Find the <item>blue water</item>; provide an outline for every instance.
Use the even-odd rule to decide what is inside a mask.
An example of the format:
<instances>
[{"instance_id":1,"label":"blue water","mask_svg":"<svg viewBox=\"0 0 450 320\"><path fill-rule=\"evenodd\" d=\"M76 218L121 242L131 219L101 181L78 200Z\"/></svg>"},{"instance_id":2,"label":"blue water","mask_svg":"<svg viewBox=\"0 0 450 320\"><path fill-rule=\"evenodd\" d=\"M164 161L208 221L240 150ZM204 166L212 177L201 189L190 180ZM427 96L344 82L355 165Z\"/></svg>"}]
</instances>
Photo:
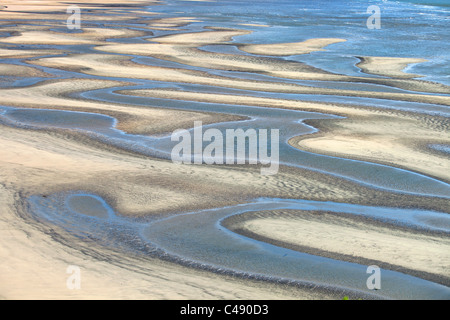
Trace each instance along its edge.
<instances>
[{"instance_id":1,"label":"blue water","mask_svg":"<svg viewBox=\"0 0 450 320\"><path fill-rule=\"evenodd\" d=\"M329 71L353 75L361 75L355 64L359 61L356 56L379 56L425 58L427 62L410 66L407 71L426 76L422 79L450 84L450 33L448 32L450 24L450 1L446 0L375 1L351 0L285 0L281 1L265 0L251 1L245 0L222 0L214 2L200 2L167 0L163 6L152 6L148 10L172 16L191 16L201 20L188 28L193 31L197 27L199 31L205 26L228 27L253 30L253 34L236 37L234 41L238 43L256 43L297 42L312 38L344 38L346 42L330 45L326 51L293 57L289 59L306 62ZM366 9L371 5L378 5L381 11L381 29L375 30L368 29L366 23L369 16ZM268 25L269 27L254 27L241 25L250 23Z\"/></svg>"},{"instance_id":2,"label":"blue water","mask_svg":"<svg viewBox=\"0 0 450 320\"><path fill-rule=\"evenodd\" d=\"M286 209L311 211L329 211L338 214L342 212L371 217L385 221L394 221L399 224L411 225L431 230L449 231L450 221L447 214L426 211L362 206L337 203L287 199L260 198L250 203L172 216L164 219L152 220L127 218L114 211L100 196L80 192L58 193L47 197L33 196L28 198L31 214L38 220L50 221L54 224L65 229L80 238L88 238L109 247L130 250L135 253L159 255L164 251L164 257L180 262L190 261L192 265L223 273L243 275L276 281L287 280L291 283L305 284L311 283L320 288L325 284L329 288L345 289L361 294L374 294L365 287L367 277L366 266L312 255L278 247L235 234L221 226L221 221L233 215L258 211ZM449 299L450 291L448 287L397 272L383 269L383 290L378 293L383 297L397 299ZM96 203L96 208L89 208L88 213L75 209L89 207L92 203Z\"/></svg>"}]
</instances>

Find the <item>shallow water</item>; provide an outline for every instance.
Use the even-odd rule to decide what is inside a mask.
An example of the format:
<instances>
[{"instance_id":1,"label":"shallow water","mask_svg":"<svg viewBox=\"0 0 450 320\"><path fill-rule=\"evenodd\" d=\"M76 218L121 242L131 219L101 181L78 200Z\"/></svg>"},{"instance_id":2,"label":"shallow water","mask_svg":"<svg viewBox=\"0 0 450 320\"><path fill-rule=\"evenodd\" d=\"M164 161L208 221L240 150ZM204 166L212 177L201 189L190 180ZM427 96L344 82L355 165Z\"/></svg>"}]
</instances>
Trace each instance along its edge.
<instances>
[{"instance_id":1,"label":"shallow water","mask_svg":"<svg viewBox=\"0 0 450 320\"><path fill-rule=\"evenodd\" d=\"M192 261L213 271L252 275L257 278L271 279L271 281L289 281L300 285L308 283L335 289L344 288L358 294L364 293L370 296L374 293L365 287L367 277L366 266L315 256L278 247L241 236L229 231L220 224L222 220L233 215L246 212L285 209L312 211L317 210L346 213L365 216L402 225L450 233L450 218L445 214L416 210L405 210L324 202L282 199L258 199L252 203L173 216L161 220L151 221L139 220L123 217L114 212L104 200L97 196L83 193L70 193L68 194L56 194L45 198L36 195L28 199L32 214L38 219L44 219L64 228L79 237L88 237L108 246L143 254L158 255L161 249L167 258L177 261ZM397 272L382 269L383 284L381 297L397 299L450 299L450 288Z\"/></svg>"},{"instance_id":2,"label":"shallow water","mask_svg":"<svg viewBox=\"0 0 450 320\"><path fill-rule=\"evenodd\" d=\"M317 154L300 150L292 147L287 143L290 138L315 132L317 130L301 122L307 119L331 119L336 117L317 113L289 110L252 107L227 106L219 105L217 112L230 113L250 117L251 121L228 122L203 127L219 129L225 137L226 130L265 128L280 128L279 164L314 170L358 182L364 185L394 192L450 198L450 184L414 172L384 165ZM157 156L170 159L171 153L177 142L173 142L170 136L156 137L127 134L115 128L116 119L107 116L89 113L61 111L57 110L14 109L8 108L0 117L11 124L39 129L52 128L73 129L85 133L90 136L118 147L151 156ZM211 111L210 105L200 104L200 108L195 108L190 104L188 110L203 111ZM267 150L270 155L272 145L268 143Z\"/></svg>"},{"instance_id":3,"label":"shallow water","mask_svg":"<svg viewBox=\"0 0 450 320\"><path fill-rule=\"evenodd\" d=\"M246 204L178 215L155 221L140 220L123 217L112 209L102 197L79 191L27 198L33 217L39 221L58 225L78 237L97 240L102 245L142 254L157 255L163 253L178 262L187 262L213 270L254 276L276 281L283 280L342 288L373 295L366 287L366 266L324 258L280 248L235 234L222 227L220 222L227 217L238 213L279 209L320 210L366 216L383 222L450 234L450 219L446 213L419 210L361 206L340 203L309 201L298 199L256 199ZM185 32L202 31L205 26L228 27L253 30L252 34L233 38L232 44L251 43L295 42L318 37L346 38L346 42L329 45L325 51L287 58L330 71L355 76L378 77L363 74L355 65L359 60L355 56L389 56L426 58L429 62L408 67L408 72L423 74L425 79L450 84L448 17L449 9L440 1L373 1L382 8L382 30L369 30L366 26L368 1L350 1L314 0L253 1L223 0L215 2L190 2L168 0L165 5L149 7L149 11L159 12L169 16L193 16L203 20L185 27ZM128 81L135 85L83 92L72 96L108 102L159 108L239 115L249 120L210 125L203 128L218 128L222 133L229 129L280 128L280 161L282 165L303 168L352 181L371 188L410 195L450 198L450 184L414 172L378 164L315 154L296 149L286 143L291 137L313 133L316 129L303 123L306 119L335 119L339 117L319 113L235 105L125 96L114 92L123 89L173 88L187 91L245 95L260 97L338 103L450 116L449 106L379 99L325 95L289 94L222 88L212 85L201 85L94 76L48 68L38 67L58 79L76 77ZM129 134L116 129L117 119L96 113L0 107L0 120L2 124L35 130L61 129L78 132L114 146L149 156L169 159L174 144L169 135L149 136ZM128 55L136 63L201 71L238 79L294 83L313 87L367 91L407 93L411 91L374 84L282 79L254 73L234 72L189 66L155 58ZM383 298L450 299L450 288L396 272L383 270ZM202 46L205 51L248 55L232 45ZM78 53L98 53L90 45L54 47ZM34 84L38 79L16 79L5 86L16 87ZM448 155L449 145L433 144L429 147ZM120 42L148 42L141 38L116 40ZM2 62L27 65L19 59L6 59ZM248 23L265 24L270 27L243 26ZM170 32L155 31L154 36L164 35ZM28 48L52 48L36 45Z\"/></svg>"}]
</instances>

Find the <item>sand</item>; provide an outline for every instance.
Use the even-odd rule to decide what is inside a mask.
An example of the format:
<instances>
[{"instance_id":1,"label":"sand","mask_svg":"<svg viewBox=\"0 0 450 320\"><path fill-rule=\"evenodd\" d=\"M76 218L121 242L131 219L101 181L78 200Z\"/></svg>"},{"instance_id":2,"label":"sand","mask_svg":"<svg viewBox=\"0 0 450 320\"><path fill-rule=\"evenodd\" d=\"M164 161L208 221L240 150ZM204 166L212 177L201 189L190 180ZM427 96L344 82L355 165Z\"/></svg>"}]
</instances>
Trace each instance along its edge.
<instances>
[{"instance_id":1,"label":"sand","mask_svg":"<svg viewBox=\"0 0 450 320\"><path fill-rule=\"evenodd\" d=\"M12 49L0 48L0 57L5 58L14 58L18 59L27 58L49 54L61 54L62 52L63 51L57 50L47 50L43 49L37 50L18 50ZM13 71L8 71L11 72L15 72Z\"/></svg>"},{"instance_id":2,"label":"sand","mask_svg":"<svg viewBox=\"0 0 450 320\"><path fill-rule=\"evenodd\" d=\"M11 65L7 64L0 64L0 76L6 76L27 77L37 77L46 78L51 77L51 75L45 72L43 72L35 68L29 67L27 66L17 65L13 68L11 68Z\"/></svg>"},{"instance_id":3,"label":"sand","mask_svg":"<svg viewBox=\"0 0 450 320\"><path fill-rule=\"evenodd\" d=\"M316 126L320 128L327 126L328 130L306 137L293 138L290 142L291 145L304 150L341 157L365 160L371 162L380 163L410 170L434 177L446 181L450 181L450 176L447 169L450 164L448 157L430 148L431 141L447 141L450 137L448 133L448 122L444 117L433 123L428 116L420 116L414 117L402 114L384 115L380 112L379 116L367 117L357 117L350 119L334 121L333 126L325 123Z\"/></svg>"},{"instance_id":4,"label":"sand","mask_svg":"<svg viewBox=\"0 0 450 320\"><path fill-rule=\"evenodd\" d=\"M450 105L450 98L446 96L418 94L412 93L396 93L372 91L344 90L315 88L313 87L275 82L244 80L237 80L233 78L218 76L211 76L205 72L189 70L149 66L144 66L130 61L132 58L118 57L113 55L91 54L79 54L66 57L43 58L31 61L31 64L49 67L59 67L65 70L81 72L87 74L106 77L130 77L149 80L212 85L221 87L260 91L307 94L332 95L362 97L393 100L407 101L428 103L446 105ZM156 48L149 45L145 50L149 54L154 53L157 57L164 51L169 51L164 48L157 48L155 52L151 50ZM122 65L121 69L113 67L118 63ZM125 51L129 53L136 53L132 51Z\"/></svg>"},{"instance_id":5,"label":"sand","mask_svg":"<svg viewBox=\"0 0 450 320\"><path fill-rule=\"evenodd\" d=\"M316 39L310 39L303 42L295 43L266 44L258 45L243 45L239 46L239 49L246 52L258 55L279 56L288 56L306 54L317 51L324 51L324 47L332 44L347 41L344 39L338 39L318 38Z\"/></svg>"},{"instance_id":6,"label":"sand","mask_svg":"<svg viewBox=\"0 0 450 320\"><path fill-rule=\"evenodd\" d=\"M1 143L3 151L1 157L2 175L9 176L8 181L2 180L0 199L2 206L0 221L1 237L0 255L2 259L0 266L1 296L7 299L181 299L208 299L215 297L224 299L255 298L291 299L296 298L327 297L313 292L309 293L294 292L256 283L243 282L239 280L193 270L152 259L133 258L123 254L99 248L96 254L92 249L97 246L93 243L85 243L74 238L67 238L68 243L55 239L55 232L63 234L61 230L51 229L46 233L41 225L32 220L25 211L18 215L18 204L22 195L14 191L21 185L34 186L36 192L51 192L43 183L51 189L60 189L52 182L61 181L63 185L71 184L80 186L81 180L94 179L88 185L104 188L113 181L106 182L103 187L98 182L108 176L115 180L129 170L139 170L143 176L152 169L139 169L140 165L150 166L152 162L143 161L132 157L121 157L91 146L83 146L76 142L54 137L48 134L36 133L33 140L26 131L12 130L2 130ZM69 265L75 265L81 268L81 290L68 290L66 286L68 275L66 271ZM154 199L158 193L155 181L152 187L141 191ZM136 202L136 195L130 189L129 202ZM170 173L172 167L168 165L160 174L166 175ZM126 188L125 179L121 179L120 188ZM165 197L160 200L162 206L168 205ZM138 203L133 205L149 208L148 204ZM92 252L87 256L82 253L84 249ZM184 199L175 197L173 204ZM168 196L163 187L160 192ZM57 177L65 176L64 182ZM29 177L25 181L21 176ZM153 199L152 206L156 205Z\"/></svg>"},{"instance_id":7,"label":"sand","mask_svg":"<svg viewBox=\"0 0 450 320\"><path fill-rule=\"evenodd\" d=\"M448 123L445 118L436 118L432 120L430 116L375 108L351 107L341 104L328 104L244 96L201 93L154 89L152 90L126 90L118 92L125 94L169 99L232 104L237 103L243 105L302 110L335 114L347 118L343 120L333 120L331 125L330 120L321 121L314 121L314 126L321 129L317 134L293 138L290 142L292 146L313 152L392 165L398 167L405 168L450 181L450 176L447 169L449 162L447 157L429 148L430 141L440 141L444 143L450 139Z\"/></svg>"},{"instance_id":8,"label":"sand","mask_svg":"<svg viewBox=\"0 0 450 320\"><path fill-rule=\"evenodd\" d=\"M104 81L80 79L69 79L71 80L51 81L41 83L32 87L8 89L1 89L0 94L3 104L20 107L65 110L105 114L115 118L118 120L117 128L125 132L135 134L168 134L179 128L188 127L192 125L193 121L199 120L206 124L225 121L234 121L244 119L243 117L191 112L140 107L133 107L114 104L94 102L66 97L69 93L81 92L87 90L93 90L127 84L113 81Z\"/></svg>"},{"instance_id":9,"label":"sand","mask_svg":"<svg viewBox=\"0 0 450 320\"><path fill-rule=\"evenodd\" d=\"M416 64L426 62L428 61L424 59L404 58L380 57L360 57L361 62L356 65L357 67L361 68L362 71L366 73L395 78L411 79L412 78L423 77L420 75L412 74L404 72L404 69L408 66L412 64Z\"/></svg>"},{"instance_id":10,"label":"sand","mask_svg":"<svg viewBox=\"0 0 450 320\"><path fill-rule=\"evenodd\" d=\"M450 93L446 86L430 82L406 79L384 79L369 77L355 77L332 73L297 62L284 59L275 59L268 57L251 56L234 54L214 53L199 49L200 45L229 44L239 47L239 35L250 34L248 30L208 28L212 31L177 34L152 38L148 40L154 43L148 45L144 43L134 44L115 44L97 47L99 51L150 56L191 66L216 69L229 71L254 72L278 78L309 80L359 82L360 83L372 83L396 87L408 90L417 90L421 92ZM288 47L291 51L300 50L313 50L307 46L318 48L319 44L342 41L338 39L312 39L302 43L282 44L284 52L289 53ZM320 91L308 91L314 94L319 94L364 95L368 95L372 97L383 98L383 95L375 92L368 92L360 93L349 90L324 90ZM399 61L387 58L386 66L398 69ZM400 95L396 95L393 99L402 99ZM234 42L230 42L233 38Z\"/></svg>"},{"instance_id":11,"label":"sand","mask_svg":"<svg viewBox=\"0 0 450 320\"><path fill-rule=\"evenodd\" d=\"M135 216L177 211L181 212L203 207L218 206L239 202L242 196L253 188L255 193L262 192L273 196L281 183L286 185L283 192L286 196L296 190L300 194L320 194L327 184L319 185L315 179L309 182L293 179L298 173L290 177L283 175L270 179L261 177L256 170L252 173L198 166L194 167L174 166L170 163L128 155L102 147L83 137L71 138L48 132L33 132L32 136L25 130L2 128L0 164L2 168L2 206L1 229L9 232L2 232L1 266L2 296L8 299L69 299L73 298L146 299L255 298L313 298L320 295L316 292L309 293L299 290L284 292L260 284L225 278L152 260L143 261L120 253L110 252L92 243L80 244L60 230L53 228L50 234L42 233L42 226L20 209L24 196L38 194L46 195L61 190L82 189L102 196L110 201L117 212ZM82 290L73 292L65 287L66 269L70 264L82 267ZM85 257L86 249L91 253ZM59 235L55 241L55 232Z\"/></svg>"},{"instance_id":12,"label":"sand","mask_svg":"<svg viewBox=\"0 0 450 320\"><path fill-rule=\"evenodd\" d=\"M147 33L124 29L90 28L84 28L82 33L65 34L56 32L42 31L31 31L21 32L20 35L7 38L5 42L11 43L30 44L66 45L87 44L100 44L102 40L114 38L120 38L124 36L131 37L136 36L143 36Z\"/></svg>"},{"instance_id":13,"label":"sand","mask_svg":"<svg viewBox=\"0 0 450 320\"><path fill-rule=\"evenodd\" d=\"M284 58L289 56L323 50L346 39L310 39L300 43L252 45L241 42L239 37L253 31L227 28L205 28L192 33L188 25L202 20L192 16L161 17L143 9L156 1L115 0L103 5L97 1L79 0L76 4L90 13L83 16L82 33L65 32L67 2L60 1L3 1L1 32L11 32L10 24L16 25L13 33L0 38L0 77L36 78L37 82L29 86L0 88L0 103L4 106L28 109L50 109L104 114L117 119L117 128L129 134L142 135L166 135L179 128L191 128L195 120L206 124L245 120L233 115L166 109L90 99L81 93L103 89L124 95L194 102L202 102L310 111L339 115L346 119L307 122L320 130L315 134L291 138L291 146L309 151L391 165L449 181L448 157L430 148L428 144L449 144L448 121L440 117L361 106L258 97L259 92L271 92L360 97L450 105L449 88L441 84L415 80L416 76L403 72L405 65L422 61L376 57L366 58L359 68L373 75L354 77L332 73ZM0 123L0 262L0 299L341 299L334 293L312 288L292 287L199 270L152 256L131 253L97 243L90 238L79 238L66 230L33 216L27 201L29 196L48 197L53 194L81 191L102 197L118 215L135 219L157 219L177 214L246 203L260 197L302 199L381 206L421 208L449 213L448 199L413 196L371 188L330 175L305 169L282 167L276 176L262 176L258 167L238 166L178 166L167 160L151 157L112 145L87 134L71 130L18 128L13 124ZM275 213L250 220L244 219L240 227L246 232L282 246L290 246L320 255L331 252L333 258L347 261L378 262L389 268L433 280L448 276L448 239L436 234L424 234L380 224L364 224L358 220L327 215L314 219L307 215L294 213L288 217ZM82 274L82 290L68 290L66 268L71 265L80 266ZM345 90L298 85L286 80L336 81L348 86ZM377 84L389 88L403 88L411 92L354 90L352 83ZM149 57L177 63L174 68L145 65L132 60L136 57ZM242 54L213 53L201 48L207 45L232 45L241 50ZM231 77L228 70L272 76L272 81L259 81ZM143 80L168 83L153 89L128 90L134 85L143 84ZM178 84L208 86L209 93L187 91ZM221 88L252 90L252 95L222 93ZM7 59L21 59L21 66L9 64ZM318 236L325 230L333 235L331 239ZM62 72L54 75L43 67L53 68ZM298 229L308 237L297 237ZM157 31L164 31L164 35L154 36ZM246 23L246 27L261 27ZM364 250L369 246L377 250Z\"/></svg>"},{"instance_id":14,"label":"sand","mask_svg":"<svg viewBox=\"0 0 450 320\"><path fill-rule=\"evenodd\" d=\"M450 272L448 268L450 261L450 242L447 236L415 232L384 225L365 219L361 219L336 213L310 212L305 212L293 210L265 211L258 214L247 213L240 216L231 218L223 224L236 232L281 246L332 258L340 257L343 259L367 265L387 266L391 269L404 271L408 273L421 274L423 278L433 279L448 284L450 280Z\"/></svg>"}]
</instances>

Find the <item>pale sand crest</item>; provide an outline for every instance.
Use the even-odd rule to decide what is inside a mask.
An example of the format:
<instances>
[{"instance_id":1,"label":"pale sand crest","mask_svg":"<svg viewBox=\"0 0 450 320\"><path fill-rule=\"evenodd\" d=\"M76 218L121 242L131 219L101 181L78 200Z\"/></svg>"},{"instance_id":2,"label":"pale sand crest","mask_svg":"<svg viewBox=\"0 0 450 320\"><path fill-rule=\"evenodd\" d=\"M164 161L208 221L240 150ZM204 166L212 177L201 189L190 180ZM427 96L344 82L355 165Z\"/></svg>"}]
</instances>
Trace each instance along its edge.
<instances>
[{"instance_id":1,"label":"pale sand crest","mask_svg":"<svg viewBox=\"0 0 450 320\"><path fill-rule=\"evenodd\" d=\"M35 86L22 88L0 89L0 95L3 104L12 106L21 107L64 110L98 113L108 115L118 120L117 128L125 132L135 134L157 134L170 133L179 128L192 126L193 121L201 121L207 124L226 121L234 121L243 119L243 117L192 112L152 108L127 106L116 104L96 102L66 97L71 93L107 88L127 84L114 81L106 81L79 79L69 79L71 80L50 81L41 83Z\"/></svg>"},{"instance_id":2,"label":"pale sand crest","mask_svg":"<svg viewBox=\"0 0 450 320\"><path fill-rule=\"evenodd\" d=\"M450 272L448 268L450 261L450 254L448 250L450 243L450 239L443 235L425 233L383 225L366 219L361 219L337 213L309 212L290 210L280 210L258 213L248 213L226 220L224 225L236 232L281 246L324 256L343 259L367 265L375 264L381 267L387 266L391 269L403 271L412 269L417 274L423 273L425 278L438 279L447 283L450 279Z\"/></svg>"}]
</instances>

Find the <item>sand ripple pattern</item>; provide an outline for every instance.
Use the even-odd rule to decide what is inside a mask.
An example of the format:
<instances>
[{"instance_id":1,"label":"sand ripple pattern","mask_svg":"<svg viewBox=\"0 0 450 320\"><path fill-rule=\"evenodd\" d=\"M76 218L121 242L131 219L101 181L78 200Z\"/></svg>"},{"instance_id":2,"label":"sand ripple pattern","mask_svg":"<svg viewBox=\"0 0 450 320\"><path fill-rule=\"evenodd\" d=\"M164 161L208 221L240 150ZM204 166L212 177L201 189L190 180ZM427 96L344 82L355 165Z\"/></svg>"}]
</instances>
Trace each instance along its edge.
<instances>
[{"instance_id":1,"label":"sand ripple pattern","mask_svg":"<svg viewBox=\"0 0 450 320\"><path fill-rule=\"evenodd\" d=\"M345 296L368 299L450 299L449 144L450 88L444 84L421 80L419 75L406 72L405 67L413 63L424 63L424 59L355 56L358 75L332 72L294 60L293 56L325 52L327 48L348 41L337 38L309 39L301 42L256 44L248 41L262 26L245 23L220 28L199 17L151 13L153 1L109 1L107 6L79 0L84 13L82 30L69 30L64 26L67 18L64 2L24 2L25 10L11 1L4 1L0 21L0 210L1 243L0 298L183 298L256 299L260 298L339 299ZM175 165L169 157L173 146L170 135L176 129L193 130L194 121L202 121L205 128L228 129L280 129L280 172L274 176L262 176L257 165ZM66 265L82 265L84 289L74 293L64 287ZM366 289L367 267L373 263L382 267L383 289L376 291Z\"/></svg>"}]
</instances>

